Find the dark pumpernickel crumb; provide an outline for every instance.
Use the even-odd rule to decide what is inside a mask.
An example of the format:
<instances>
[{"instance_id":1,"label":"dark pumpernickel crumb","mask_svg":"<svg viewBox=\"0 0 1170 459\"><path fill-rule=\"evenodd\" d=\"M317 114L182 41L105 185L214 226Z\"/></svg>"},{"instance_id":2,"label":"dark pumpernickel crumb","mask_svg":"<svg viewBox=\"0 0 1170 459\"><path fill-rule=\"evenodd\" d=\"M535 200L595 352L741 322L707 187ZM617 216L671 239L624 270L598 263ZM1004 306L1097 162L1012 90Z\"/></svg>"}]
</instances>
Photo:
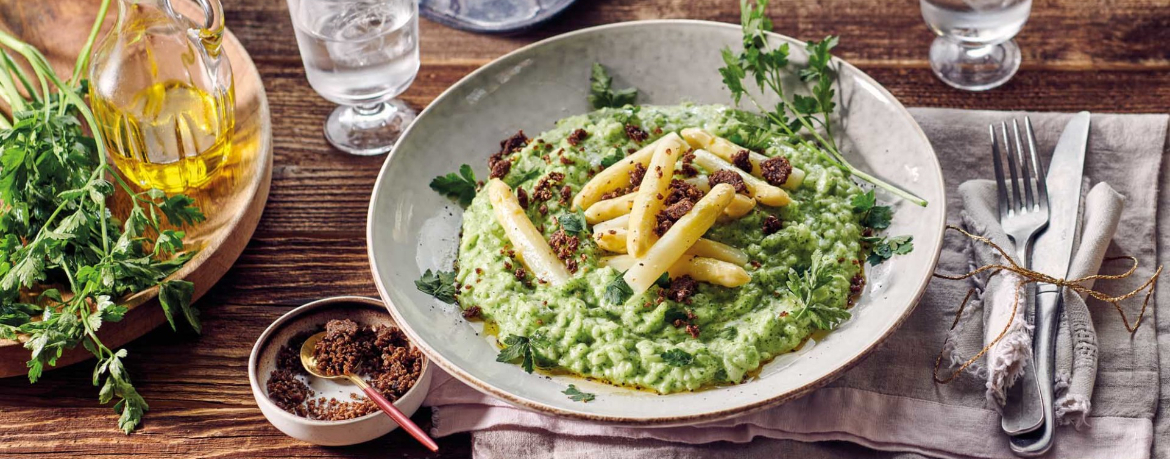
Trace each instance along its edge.
<instances>
[{"instance_id":1,"label":"dark pumpernickel crumb","mask_svg":"<svg viewBox=\"0 0 1170 459\"><path fill-rule=\"evenodd\" d=\"M630 182L632 185L637 186L641 184L647 171L646 167L639 163L635 163L633 169L629 172Z\"/></svg>"},{"instance_id":2,"label":"dark pumpernickel crumb","mask_svg":"<svg viewBox=\"0 0 1170 459\"><path fill-rule=\"evenodd\" d=\"M339 367L360 369L359 375L391 401L398 399L416 383L422 371L422 353L411 346L402 332L396 328L379 325L371 327L362 326L351 320L330 320L326 325L326 335L314 349L320 370L328 372ZM356 418L377 411L377 406L362 396L351 393L351 401L340 401L333 398L315 397L315 392L298 377L304 375L299 358L299 349L308 335L298 335L278 351L276 366L267 383L268 396L281 408L302 417L318 420L343 420ZM328 368L319 362L327 362Z\"/></svg>"},{"instance_id":3,"label":"dark pumpernickel crumb","mask_svg":"<svg viewBox=\"0 0 1170 459\"><path fill-rule=\"evenodd\" d=\"M747 150L740 150L735 153L731 157L733 165L746 172L751 173L753 168L750 159L750 152Z\"/></svg>"},{"instance_id":4,"label":"dark pumpernickel crumb","mask_svg":"<svg viewBox=\"0 0 1170 459\"><path fill-rule=\"evenodd\" d=\"M680 164L679 173L684 177L690 178L697 176L699 172L697 168L694 167L693 162L696 156L692 153L688 153L682 157L681 166Z\"/></svg>"},{"instance_id":5,"label":"dark pumpernickel crumb","mask_svg":"<svg viewBox=\"0 0 1170 459\"><path fill-rule=\"evenodd\" d=\"M681 200L664 208L656 217L657 223L654 230L659 237L663 236L673 225L676 222L689 212L693 208L694 204L691 200Z\"/></svg>"},{"instance_id":6,"label":"dark pumpernickel crumb","mask_svg":"<svg viewBox=\"0 0 1170 459\"><path fill-rule=\"evenodd\" d=\"M528 139L521 130L516 134L500 142L500 150L489 157L488 164L491 178L502 178L507 175L511 168L512 162L507 156L527 145Z\"/></svg>"},{"instance_id":7,"label":"dark pumpernickel crumb","mask_svg":"<svg viewBox=\"0 0 1170 459\"><path fill-rule=\"evenodd\" d=\"M510 159L501 158L495 161L489 161L490 174L490 178L496 178L501 179L507 175L510 171L512 163Z\"/></svg>"},{"instance_id":8,"label":"dark pumpernickel crumb","mask_svg":"<svg viewBox=\"0 0 1170 459\"><path fill-rule=\"evenodd\" d=\"M765 160L760 163L761 173L767 182L775 186L781 186L787 181L793 169L790 163L785 157L779 156Z\"/></svg>"},{"instance_id":9,"label":"dark pumpernickel crumb","mask_svg":"<svg viewBox=\"0 0 1170 459\"><path fill-rule=\"evenodd\" d=\"M566 205L570 201L572 197L572 188L568 185L564 185L560 191L560 198L558 202L562 205Z\"/></svg>"},{"instance_id":10,"label":"dark pumpernickel crumb","mask_svg":"<svg viewBox=\"0 0 1170 459\"><path fill-rule=\"evenodd\" d=\"M768 215L764 220L762 226L763 226L762 230L764 235L770 235L776 233L782 229L782 224L781 220L774 215Z\"/></svg>"},{"instance_id":11,"label":"dark pumpernickel crumb","mask_svg":"<svg viewBox=\"0 0 1170 459\"><path fill-rule=\"evenodd\" d=\"M720 170L708 176L708 182L711 187L715 187L717 184L724 183L731 185L737 193L746 193L746 185L742 177L736 172L729 170Z\"/></svg>"},{"instance_id":12,"label":"dark pumpernickel crumb","mask_svg":"<svg viewBox=\"0 0 1170 459\"><path fill-rule=\"evenodd\" d=\"M553 189L555 185L563 181L565 177L563 173L557 172L550 172L539 180L533 190L532 197L536 202L542 202L547 201L553 197L554 193Z\"/></svg>"},{"instance_id":13,"label":"dark pumpernickel crumb","mask_svg":"<svg viewBox=\"0 0 1170 459\"><path fill-rule=\"evenodd\" d=\"M314 356L317 361L318 370L327 375L340 375L348 373L359 374L367 372L369 369L363 366L377 351L373 345L372 332L360 326L352 320L332 320L327 323L325 336L314 346Z\"/></svg>"},{"instance_id":14,"label":"dark pumpernickel crumb","mask_svg":"<svg viewBox=\"0 0 1170 459\"><path fill-rule=\"evenodd\" d=\"M625 195L632 192L632 188L628 187L607 192L603 194L600 198L602 200L606 200Z\"/></svg>"},{"instance_id":15,"label":"dark pumpernickel crumb","mask_svg":"<svg viewBox=\"0 0 1170 459\"><path fill-rule=\"evenodd\" d=\"M694 278L689 275L685 275L671 280L671 284L666 294L667 298L681 303L686 301L697 291L698 283ZM693 314L688 312L688 316L693 317Z\"/></svg>"},{"instance_id":16,"label":"dark pumpernickel crumb","mask_svg":"<svg viewBox=\"0 0 1170 459\"><path fill-rule=\"evenodd\" d=\"M579 144L589 136L589 133L583 129L577 129L568 136L567 140L570 145L575 146Z\"/></svg>"},{"instance_id":17,"label":"dark pumpernickel crumb","mask_svg":"<svg viewBox=\"0 0 1170 459\"><path fill-rule=\"evenodd\" d=\"M278 363L278 368L271 373L266 385L267 392L274 404L286 411L302 416L306 415L303 405L306 400L313 396L313 392L305 383L298 379L293 371L280 368Z\"/></svg>"},{"instance_id":18,"label":"dark pumpernickel crumb","mask_svg":"<svg viewBox=\"0 0 1170 459\"><path fill-rule=\"evenodd\" d=\"M527 273L525 269L521 267L517 267L514 271L514 276L518 282L519 281L524 282L527 278Z\"/></svg>"},{"instance_id":19,"label":"dark pumpernickel crumb","mask_svg":"<svg viewBox=\"0 0 1170 459\"><path fill-rule=\"evenodd\" d=\"M521 208L527 209L529 205L529 197L527 193L523 188L517 187L516 190L516 194L518 202Z\"/></svg>"},{"instance_id":20,"label":"dark pumpernickel crumb","mask_svg":"<svg viewBox=\"0 0 1170 459\"><path fill-rule=\"evenodd\" d=\"M466 319L471 319L480 317L481 312L481 308L478 306L472 306L462 312L462 316Z\"/></svg>"},{"instance_id":21,"label":"dark pumpernickel crumb","mask_svg":"<svg viewBox=\"0 0 1170 459\"><path fill-rule=\"evenodd\" d=\"M673 179L670 184L668 193L663 204L667 206L683 201L692 201L692 203L697 203L704 196L703 192L693 185L683 180Z\"/></svg>"},{"instance_id":22,"label":"dark pumpernickel crumb","mask_svg":"<svg viewBox=\"0 0 1170 459\"><path fill-rule=\"evenodd\" d=\"M625 132L627 137L637 143L642 143L648 138L649 134L644 130L637 126L629 124L625 124Z\"/></svg>"},{"instance_id":23,"label":"dark pumpernickel crumb","mask_svg":"<svg viewBox=\"0 0 1170 459\"><path fill-rule=\"evenodd\" d=\"M563 228L553 233L549 239L549 243L555 254L558 258L564 261L571 261L579 249L580 241L576 236L568 235ZM568 270L575 273L576 268Z\"/></svg>"}]
</instances>

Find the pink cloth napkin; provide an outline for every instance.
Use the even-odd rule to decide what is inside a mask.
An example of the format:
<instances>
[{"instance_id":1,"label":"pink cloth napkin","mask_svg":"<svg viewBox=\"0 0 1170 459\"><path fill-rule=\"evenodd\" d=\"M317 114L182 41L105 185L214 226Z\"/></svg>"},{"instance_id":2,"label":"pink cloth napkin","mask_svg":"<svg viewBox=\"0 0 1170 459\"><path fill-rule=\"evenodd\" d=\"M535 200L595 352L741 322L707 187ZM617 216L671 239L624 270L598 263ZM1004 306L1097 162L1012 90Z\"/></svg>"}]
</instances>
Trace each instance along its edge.
<instances>
[{"instance_id":1,"label":"pink cloth napkin","mask_svg":"<svg viewBox=\"0 0 1170 459\"><path fill-rule=\"evenodd\" d=\"M431 389L424 404L434 409L432 435L440 437L457 433L491 430L496 432L541 430L554 435L584 438L595 437L641 440L653 439L686 444L702 444L723 441L743 443L762 438L805 441L847 441L878 450L912 452L943 458L1005 458L1013 456L999 428L999 414L991 409L967 408L843 387L826 387L802 398L769 410L729 420L686 427L656 428L623 428L547 416L515 407L477 391L440 370L433 377ZM1093 428L1080 433L1062 427L1060 437L1049 457L1074 457L1084 459L1149 458L1152 427L1148 421L1124 417L1093 417ZM564 455L545 451L550 458ZM760 457L775 457L773 452Z\"/></svg>"}]
</instances>

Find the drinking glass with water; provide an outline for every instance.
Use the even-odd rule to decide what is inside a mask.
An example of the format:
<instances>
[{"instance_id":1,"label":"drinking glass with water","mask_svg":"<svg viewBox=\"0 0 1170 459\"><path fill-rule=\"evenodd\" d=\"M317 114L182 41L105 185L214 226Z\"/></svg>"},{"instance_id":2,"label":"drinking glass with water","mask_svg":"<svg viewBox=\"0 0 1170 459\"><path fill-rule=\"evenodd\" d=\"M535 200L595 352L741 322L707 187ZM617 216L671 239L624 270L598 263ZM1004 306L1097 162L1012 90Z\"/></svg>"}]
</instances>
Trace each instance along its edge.
<instances>
[{"instance_id":1,"label":"drinking glass with water","mask_svg":"<svg viewBox=\"0 0 1170 459\"><path fill-rule=\"evenodd\" d=\"M930 28L938 35L930 49L930 64L935 74L947 84L960 89L978 91L990 89L1006 83L1018 70L1021 59L1020 49L1012 38L1022 29L1029 16L1033 0L920 0L923 17Z\"/></svg>"},{"instance_id":2,"label":"drinking glass with water","mask_svg":"<svg viewBox=\"0 0 1170 459\"><path fill-rule=\"evenodd\" d=\"M417 116L406 104L394 98L407 89L416 77L420 66L418 35L418 0L287 0L295 30L298 45L310 85L324 98L340 105L328 118L325 125L325 135L329 142L341 150L358 155L375 155L389 152L403 131Z\"/></svg>"}]
</instances>

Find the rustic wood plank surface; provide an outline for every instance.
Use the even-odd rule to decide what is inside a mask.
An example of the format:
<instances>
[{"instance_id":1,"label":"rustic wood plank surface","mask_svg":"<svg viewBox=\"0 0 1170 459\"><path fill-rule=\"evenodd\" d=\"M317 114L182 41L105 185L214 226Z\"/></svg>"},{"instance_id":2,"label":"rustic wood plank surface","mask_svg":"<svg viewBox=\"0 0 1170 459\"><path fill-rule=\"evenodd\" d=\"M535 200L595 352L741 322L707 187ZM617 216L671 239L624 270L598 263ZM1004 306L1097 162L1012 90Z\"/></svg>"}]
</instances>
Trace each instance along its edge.
<instances>
[{"instance_id":1,"label":"rustic wood plank surface","mask_svg":"<svg viewBox=\"0 0 1170 459\"><path fill-rule=\"evenodd\" d=\"M247 381L246 360L254 340L270 322L293 307L324 296L347 294L376 296L366 259L364 235L367 200L383 158L353 158L329 148L321 134L321 123L333 106L315 95L304 78L284 0L225 0L229 26L251 52L264 78L273 114L275 163L270 199L253 240L231 271L199 304L203 312L203 336L160 329L130 344L127 364L137 386L152 406L141 429L129 437L118 432L111 407L96 405L97 389L90 385L91 367L85 364L51 372L34 386L22 378L0 379L0 456L84 457L145 455L151 457L429 457L408 437L400 431L368 444L343 448L319 448L287 438L266 422L255 405ZM1038 0L1019 41L1025 57L1021 72L1005 87L978 95L952 90L933 77L924 58L931 37L913 0L782 0L771 8L778 32L802 38L818 38L830 33L843 36L839 55L866 70L908 106L1071 111L1167 112L1170 102L1170 0L1120 0L1109 2ZM478 36L422 22L423 65L419 77L403 98L420 110L449 85L491 59L541 38L592 25L641 19L687 18L737 22L739 4L733 0L583 0L543 28L517 36ZM471 443L466 435L440 439L441 452L430 457L469 457ZM425 408L414 419L425 426L430 420Z\"/></svg>"}]
</instances>

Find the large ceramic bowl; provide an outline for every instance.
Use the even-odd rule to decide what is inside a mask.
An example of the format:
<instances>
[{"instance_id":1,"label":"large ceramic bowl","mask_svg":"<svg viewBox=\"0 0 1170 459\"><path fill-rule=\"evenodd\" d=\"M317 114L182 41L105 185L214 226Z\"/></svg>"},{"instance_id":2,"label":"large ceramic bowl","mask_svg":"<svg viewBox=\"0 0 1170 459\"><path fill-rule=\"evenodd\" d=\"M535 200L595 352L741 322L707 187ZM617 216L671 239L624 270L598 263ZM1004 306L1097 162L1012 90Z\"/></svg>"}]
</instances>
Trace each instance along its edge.
<instances>
[{"instance_id":1,"label":"large ceramic bowl","mask_svg":"<svg viewBox=\"0 0 1170 459\"><path fill-rule=\"evenodd\" d=\"M586 101L591 63L600 61L617 77L616 87L637 86L642 104L732 103L716 69L721 66L720 48L741 45L740 27L721 23L671 20L621 23L582 30L545 40L506 55L467 76L435 100L416 120L386 161L374 189L368 217L368 247L374 279L392 314L413 340L443 369L476 389L522 407L561 416L629 425L679 425L723 418L780 404L820 387L854 365L892 333L911 312L929 280L941 248L945 209L941 171L927 138L901 104L871 78L849 64L838 61L839 145L855 165L908 189L931 202L926 208L900 201L890 234L912 234L916 250L868 270L869 281L851 320L816 343L804 346L799 353L781 356L765 366L758 376L740 385L663 396L589 382L566 376L527 375L519 366L494 362L498 350L477 324L463 320L455 306L444 304L417 290L414 283L425 269L450 269L456 255L462 209L428 187L428 181L465 163L475 166L478 177L486 177L486 158L498 148L498 142L520 129L533 134L552 128L555 120L590 110ZM590 403L572 402L562 392L570 382L598 397ZM803 42L773 34L774 42L790 41L795 62L804 61Z\"/></svg>"}]
</instances>

